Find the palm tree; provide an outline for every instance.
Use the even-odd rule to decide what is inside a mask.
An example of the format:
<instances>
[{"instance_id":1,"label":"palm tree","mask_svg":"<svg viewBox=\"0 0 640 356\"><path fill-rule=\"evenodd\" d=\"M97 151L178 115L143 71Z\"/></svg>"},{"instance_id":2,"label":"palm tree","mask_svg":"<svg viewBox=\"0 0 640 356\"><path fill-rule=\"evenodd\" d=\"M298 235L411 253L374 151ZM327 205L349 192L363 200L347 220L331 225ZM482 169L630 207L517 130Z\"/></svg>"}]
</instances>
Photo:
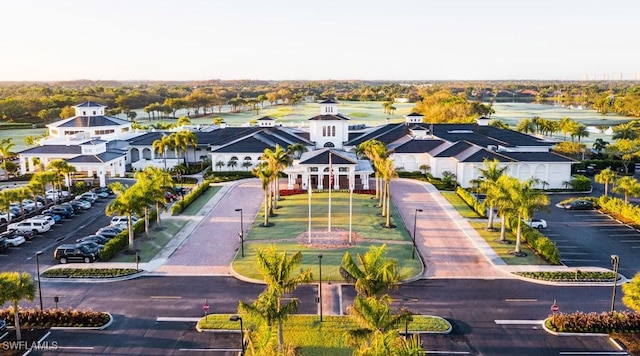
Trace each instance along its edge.
<instances>
[{"instance_id":1,"label":"palm tree","mask_svg":"<svg viewBox=\"0 0 640 356\"><path fill-rule=\"evenodd\" d=\"M594 142L592 146L594 150L596 150L598 154L602 153L602 152L609 144L609 142L605 141L601 138L597 138Z\"/></svg>"},{"instance_id":2,"label":"palm tree","mask_svg":"<svg viewBox=\"0 0 640 356\"><path fill-rule=\"evenodd\" d=\"M479 169L481 176L479 180L479 190L486 195L485 201L488 205L489 211L489 219L487 227L487 231L494 231L493 225L495 201L491 195L493 192L493 188L500 177L504 174L508 167L499 168L500 161L494 158L491 162L486 158L483 163L485 167Z\"/></svg>"},{"instance_id":3,"label":"palm tree","mask_svg":"<svg viewBox=\"0 0 640 356\"><path fill-rule=\"evenodd\" d=\"M516 256L520 256L521 252L520 248L522 231L521 226L523 220L528 221L532 218L534 212L549 204L549 199L545 194L537 190L533 189L532 185L537 184L537 181L530 179L518 185L511 186L512 197L514 201L518 217L517 224L516 246L514 251L513 251Z\"/></svg>"},{"instance_id":4,"label":"palm tree","mask_svg":"<svg viewBox=\"0 0 640 356\"><path fill-rule=\"evenodd\" d=\"M277 208L277 203L279 199L279 186L278 181L279 175L284 169L292 164L293 160L287 151L286 151L278 144L276 144L275 150L265 149L261 158L262 161L266 161L272 171L274 176L272 180L274 184L274 192L275 196L274 203L274 208Z\"/></svg>"},{"instance_id":5,"label":"palm tree","mask_svg":"<svg viewBox=\"0 0 640 356\"><path fill-rule=\"evenodd\" d=\"M10 136L9 138L5 138L0 141L0 161L4 161L16 155L16 153L12 151L11 151L15 146L15 144L11 141L13 140Z\"/></svg>"},{"instance_id":6,"label":"palm tree","mask_svg":"<svg viewBox=\"0 0 640 356\"><path fill-rule=\"evenodd\" d=\"M640 195L640 184L637 179L631 176L624 176L616 181L616 185L612 189L613 192L619 194L624 194L624 202L628 203L629 196L636 197Z\"/></svg>"},{"instance_id":7,"label":"palm tree","mask_svg":"<svg viewBox=\"0 0 640 356\"><path fill-rule=\"evenodd\" d=\"M391 200L390 191L390 183L392 179L398 176L395 170L394 165L392 160L388 158L384 158L381 162L379 166L381 176L384 182L384 187L383 191L384 195L383 202L383 214L386 218L385 228L391 228L391 215L390 204Z\"/></svg>"},{"instance_id":8,"label":"palm tree","mask_svg":"<svg viewBox=\"0 0 640 356\"><path fill-rule=\"evenodd\" d=\"M226 166L230 168L230 172L231 170L232 172L237 165L237 159L233 159L235 158L233 157L227 162Z\"/></svg>"},{"instance_id":9,"label":"palm tree","mask_svg":"<svg viewBox=\"0 0 640 356\"><path fill-rule=\"evenodd\" d=\"M270 203L270 183L273 176L273 172L267 163L262 162L252 170L253 175L257 177L261 180L262 186L264 193L264 220L263 227L269 227Z\"/></svg>"},{"instance_id":10,"label":"palm tree","mask_svg":"<svg viewBox=\"0 0 640 356\"><path fill-rule=\"evenodd\" d=\"M116 195L116 198L109 203L105 209L105 213L109 216L114 215L126 215L128 219L128 235L129 233L128 249L131 251L135 250L133 225L132 220L132 215L140 215L143 211L145 204L145 202L142 189L138 189L133 186L126 189L120 182L110 184L110 187Z\"/></svg>"},{"instance_id":11,"label":"palm tree","mask_svg":"<svg viewBox=\"0 0 640 356\"><path fill-rule=\"evenodd\" d=\"M72 184L70 174L76 172L76 168L72 165L65 161L61 159L57 159L50 162L48 168L51 171L55 172L60 175L64 177L68 188L68 191L71 195L71 186Z\"/></svg>"},{"instance_id":12,"label":"palm tree","mask_svg":"<svg viewBox=\"0 0 640 356\"><path fill-rule=\"evenodd\" d=\"M633 140L639 137L640 133L636 124L634 121L629 121L631 122L622 123L613 127L612 130L613 134L611 138L615 140L620 139L628 139Z\"/></svg>"},{"instance_id":13,"label":"palm tree","mask_svg":"<svg viewBox=\"0 0 640 356\"><path fill-rule=\"evenodd\" d=\"M252 167L253 163L251 161L247 160L243 161L243 162L241 166L247 170L247 172L249 168Z\"/></svg>"},{"instance_id":14,"label":"palm tree","mask_svg":"<svg viewBox=\"0 0 640 356\"><path fill-rule=\"evenodd\" d=\"M179 117L176 123L176 126L183 126L191 124L190 118L182 116L184 117Z\"/></svg>"},{"instance_id":15,"label":"palm tree","mask_svg":"<svg viewBox=\"0 0 640 356\"><path fill-rule=\"evenodd\" d=\"M14 162L10 160L5 160L0 164L0 168L4 169L6 179L9 179L10 175L11 175L15 176L19 169L19 165Z\"/></svg>"},{"instance_id":16,"label":"palm tree","mask_svg":"<svg viewBox=\"0 0 640 356\"><path fill-rule=\"evenodd\" d=\"M533 133L537 130L535 124L532 119L524 118L519 121L515 129L517 131L525 133Z\"/></svg>"},{"instance_id":17,"label":"palm tree","mask_svg":"<svg viewBox=\"0 0 640 356\"><path fill-rule=\"evenodd\" d=\"M19 300L26 299L32 302L35 297L36 291L36 287L30 274L22 272L2 272L0 275L0 306L11 301L13 304L13 313L16 336L16 340L20 341L22 339L19 319Z\"/></svg>"},{"instance_id":18,"label":"palm tree","mask_svg":"<svg viewBox=\"0 0 640 356\"><path fill-rule=\"evenodd\" d=\"M496 208L497 212L501 219L500 239L497 241L501 243L506 243L506 222L509 216L513 215L515 211L515 206L511 194L511 187L515 185L519 185L519 182L517 178L510 177L506 175L502 175L491 188L491 192L487 194L488 199L490 199L492 203Z\"/></svg>"},{"instance_id":19,"label":"palm tree","mask_svg":"<svg viewBox=\"0 0 640 356\"><path fill-rule=\"evenodd\" d=\"M297 143L287 146L287 153L292 157L295 159L300 159L301 155L305 152L307 152L307 149L305 145L301 143Z\"/></svg>"},{"instance_id":20,"label":"palm tree","mask_svg":"<svg viewBox=\"0 0 640 356\"><path fill-rule=\"evenodd\" d=\"M353 258L348 250L343 257L340 269L340 273L345 280L350 283L355 283L355 288L358 294L367 297L376 296L386 292L390 289L396 288L400 278L398 269L397 260L386 257L386 244L379 246L371 246L368 251L363 255L357 254L356 258L359 263L359 266Z\"/></svg>"},{"instance_id":21,"label":"palm tree","mask_svg":"<svg viewBox=\"0 0 640 356\"><path fill-rule=\"evenodd\" d=\"M187 154L186 156L188 146L192 146L194 153L194 162L196 162L197 161L196 156L196 150L198 145L198 141L196 136L195 133L189 130L184 130L179 132L183 139L183 141L186 145L184 152L185 152L184 161L185 159L185 164L188 169L189 165L188 163Z\"/></svg>"},{"instance_id":22,"label":"palm tree","mask_svg":"<svg viewBox=\"0 0 640 356\"><path fill-rule=\"evenodd\" d=\"M373 164L375 170L376 188L376 199L380 199L380 206L382 206L381 189L381 185L380 172L376 169L378 161L387 157L387 148L385 144L379 141L375 140L369 140L360 144L356 149L356 153L361 155L365 155Z\"/></svg>"},{"instance_id":23,"label":"palm tree","mask_svg":"<svg viewBox=\"0 0 640 356\"><path fill-rule=\"evenodd\" d=\"M282 304L282 298L284 294L289 293L296 289L300 284L309 282L313 279L311 269L301 270L296 274L294 272L302 262L302 253L299 251L289 257L286 252L278 252L274 244L270 246L258 249L256 253L256 261L258 269L262 275L267 287L260 302L262 306L269 306L265 309L274 311L271 320L278 322L278 341L279 345L283 345L283 334L282 330L283 324L289 313L297 310L298 298L293 298L284 307ZM239 309L252 312L253 308L249 307L246 303L240 302Z\"/></svg>"},{"instance_id":24,"label":"palm tree","mask_svg":"<svg viewBox=\"0 0 640 356\"><path fill-rule=\"evenodd\" d=\"M146 167L144 171L134 173L134 178L137 180L133 187L141 190L140 195L142 198L140 202L143 206L145 222L145 233L148 237L149 223L149 208L154 205L156 206L157 220L160 216L160 205L166 204L165 192L167 191L167 187L163 183L163 178L161 174L155 172L161 172L165 175L169 175L168 173L159 169L152 167Z\"/></svg>"},{"instance_id":25,"label":"palm tree","mask_svg":"<svg viewBox=\"0 0 640 356\"><path fill-rule=\"evenodd\" d=\"M218 160L215 164L215 165L219 170L220 172L222 168L222 167L226 166L225 165L224 161Z\"/></svg>"},{"instance_id":26,"label":"palm tree","mask_svg":"<svg viewBox=\"0 0 640 356\"><path fill-rule=\"evenodd\" d=\"M162 155L162 156L164 160L164 169L167 170L166 155L167 148L168 149L172 149L173 147L173 140L169 136L163 135L161 139L154 140L152 144L152 147L154 151L158 154Z\"/></svg>"},{"instance_id":27,"label":"palm tree","mask_svg":"<svg viewBox=\"0 0 640 356\"><path fill-rule=\"evenodd\" d=\"M566 141L566 136L571 130L575 123L576 122L567 117L562 117L564 118L561 118L558 125L560 130L563 134L563 140Z\"/></svg>"},{"instance_id":28,"label":"palm tree","mask_svg":"<svg viewBox=\"0 0 640 356\"><path fill-rule=\"evenodd\" d=\"M610 183L613 184L617 177L617 173L609 168L607 168L603 170L600 173L596 174L594 178L596 182L603 184L604 184L605 190L605 197L608 196L608 188Z\"/></svg>"},{"instance_id":29,"label":"palm tree","mask_svg":"<svg viewBox=\"0 0 640 356\"><path fill-rule=\"evenodd\" d=\"M586 125L582 124L578 124L573 127L573 128L570 133L573 140L573 136L578 138L578 142L581 142L581 138L584 137L589 137L590 134Z\"/></svg>"}]
</instances>

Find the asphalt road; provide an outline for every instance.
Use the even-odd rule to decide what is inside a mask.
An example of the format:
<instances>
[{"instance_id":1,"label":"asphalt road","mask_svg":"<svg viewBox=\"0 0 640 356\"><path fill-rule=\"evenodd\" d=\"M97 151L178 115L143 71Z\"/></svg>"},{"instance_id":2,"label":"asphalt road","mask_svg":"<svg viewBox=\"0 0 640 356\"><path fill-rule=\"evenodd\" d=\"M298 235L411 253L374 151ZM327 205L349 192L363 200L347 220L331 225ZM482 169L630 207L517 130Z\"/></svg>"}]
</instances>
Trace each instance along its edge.
<instances>
[{"instance_id":1,"label":"asphalt road","mask_svg":"<svg viewBox=\"0 0 640 356\"><path fill-rule=\"evenodd\" d=\"M561 262L570 267L576 267L591 266L612 269L611 255L619 255L619 272L628 278L632 278L640 269L640 255L636 252L640 250L640 233L634 229L611 218L595 210L567 210L554 206L560 201L568 198L568 195L550 195L551 206L546 210L536 213L536 217L545 219L549 226L541 232L547 236L556 243L560 252Z\"/></svg>"},{"instance_id":2,"label":"asphalt road","mask_svg":"<svg viewBox=\"0 0 640 356\"><path fill-rule=\"evenodd\" d=\"M229 277L144 277L134 280L109 283L82 283L48 282L43 285L44 294L65 294L60 306L109 311L115 316L115 325L103 331L53 330L47 340L59 344L59 350L33 352L32 355L58 355L83 354L122 355L126 354L167 355L202 354L231 355L239 343L238 334L199 333L194 329L196 319L203 316L202 304L207 297L211 313L236 313L239 300L251 301L262 291L263 286L241 282ZM608 310L611 296L611 287L562 287L534 284L517 280L428 279L402 285L399 290L392 293L397 308L406 307L416 314L429 314L445 317L455 326L451 335L422 335L423 344L430 353L481 355L544 355L605 353L610 355L621 354L605 337L559 337L548 334L541 329L540 322L550 314L550 307L555 299L563 312ZM301 301L300 313L315 314L316 285L307 285L298 289L294 294ZM344 309L352 302L355 292L351 286L344 286L342 292Z\"/></svg>"}]
</instances>

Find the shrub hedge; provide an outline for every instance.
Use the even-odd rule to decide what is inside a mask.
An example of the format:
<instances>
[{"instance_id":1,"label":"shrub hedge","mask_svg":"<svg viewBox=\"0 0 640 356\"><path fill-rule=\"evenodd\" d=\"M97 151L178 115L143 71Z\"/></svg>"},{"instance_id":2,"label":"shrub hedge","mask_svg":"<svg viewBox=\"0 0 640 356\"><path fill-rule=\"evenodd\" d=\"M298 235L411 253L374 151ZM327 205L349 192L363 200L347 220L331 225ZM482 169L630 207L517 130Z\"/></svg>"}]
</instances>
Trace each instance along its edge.
<instances>
[{"instance_id":1,"label":"shrub hedge","mask_svg":"<svg viewBox=\"0 0 640 356\"><path fill-rule=\"evenodd\" d=\"M107 242L104 247L100 252L100 259L103 261L108 261L114 257L118 253L128 246L128 230L124 230L124 231L114 237ZM144 232L144 219L141 219L133 225L134 235L134 240L136 236ZM154 210L149 210L149 218L150 222L155 220L157 216L157 212Z\"/></svg>"},{"instance_id":2,"label":"shrub hedge","mask_svg":"<svg viewBox=\"0 0 640 356\"><path fill-rule=\"evenodd\" d=\"M60 268L58 269L51 269L42 273L43 277L50 278L112 278L132 275L143 271L138 269L118 268Z\"/></svg>"},{"instance_id":3,"label":"shrub hedge","mask_svg":"<svg viewBox=\"0 0 640 356\"><path fill-rule=\"evenodd\" d=\"M582 192L589 191L591 188L591 180L590 178L583 175L574 175L572 181L571 179L571 183L573 190Z\"/></svg>"},{"instance_id":4,"label":"shrub hedge","mask_svg":"<svg viewBox=\"0 0 640 356\"><path fill-rule=\"evenodd\" d=\"M619 217L627 222L640 227L640 207L629 203L625 203L624 200L618 198L601 196L600 198L596 200L596 203L600 208L603 212Z\"/></svg>"},{"instance_id":5,"label":"shrub hedge","mask_svg":"<svg viewBox=\"0 0 640 356\"><path fill-rule=\"evenodd\" d=\"M188 194L184 196L184 198L179 200L175 202L171 208L172 215L177 215L181 213L185 209L208 189L211 183L211 180L205 180L204 182L192 189Z\"/></svg>"},{"instance_id":6,"label":"shrub hedge","mask_svg":"<svg viewBox=\"0 0 640 356\"><path fill-rule=\"evenodd\" d=\"M536 229L530 227L523 222L521 225L521 239L534 249L536 253L546 260L548 262L555 265L560 264L560 253L555 243ZM517 224L518 222L516 217L507 218L507 225L515 235L517 232Z\"/></svg>"},{"instance_id":7,"label":"shrub hedge","mask_svg":"<svg viewBox=\"0 0 640 356\"><path fill-rule=\"evenodd\" d=\"M110 319L109 315L103 312L85 311L70 309L65 310L61 309L49 309L41 311L36 309L30 308L26 309L20 308L19 313L20 326L25 328L32 327L98 327L103 326L108 323ZM0 310L0 319L4 319L8 325L14 324L13 311L13 307L10 307Z\"/></svg>"},{"instance_id":8,"label":"shrub hedge","mask_svg":"<svg viewBox=\"0 0 640 356\"><path fill-rule=\"evenodd\" d=\"M478 214L482 217L487 217L487 208L486 204L480 202L469 192L463 188L457 186L456 194L462 198L465 202L470 207Z\"/></svg>"},{"instance_id":9,"label":"shrub hedge","mask_svg":"<svg viewBox=\"0 0 640 356\"><path fill-rule=\"evenodd\" d=\"M627 332L640 330L640 314L636 312L624 312L604 312L600 313L592 312L591 313L577 312L568 314L560 313L551 316L546 320L545 325L551 330L558 332L568 332L595 333L604 332L609 333L614 331Z\"/></svg>"}]
</instances>

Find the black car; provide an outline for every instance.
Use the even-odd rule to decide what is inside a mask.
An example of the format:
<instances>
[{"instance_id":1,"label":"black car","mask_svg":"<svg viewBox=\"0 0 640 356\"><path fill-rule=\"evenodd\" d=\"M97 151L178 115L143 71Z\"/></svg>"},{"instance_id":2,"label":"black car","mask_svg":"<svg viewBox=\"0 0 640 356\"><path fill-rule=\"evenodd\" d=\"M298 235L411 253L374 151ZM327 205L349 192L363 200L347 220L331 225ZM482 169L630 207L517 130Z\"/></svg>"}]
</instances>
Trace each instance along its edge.
<instances>
[{"instance_id":1,"label":"black car","mask_svg":"<svg viewBox=\"0 0 640 356\"><path fill-rule=\"evenodd\" d=\"M91 250L88 246L80 244L64 244L57 247L54 251L54 257L59 263L64 264L71 262L79 262L90 263L96 261L99 257L98 251Z\"/></svg>"},{"instance_id":2,"label":"black car","mask_svg":"<svg viewBox=\"0 0 640 356\"><path fill-rule=\"evenodd\" d=\"M70 218L75 215L75 211L74 210L71 206L61 205L57 205L47 210L49 212L59 215L63 218L67 218L66 219Z\"/></svg>"},{"instance_id":3,"label":"black car","mask_svg":"<svg viewBox=\"0 0 640 356\"><path fill-rule=\"evenodd\" d=\"M4 319L0 319L0 334L6 332L7 328L7 325L5 320Z\"/></svg>"},{"instance_id":4,"label":"black car","mask_svg":"<svg viewBox=\"0 0 640 356\"><path fill-rule=\"evenodd\" d=\"M91 241L96 243L100 245L102 245L106 244L109 240L107 237L100 235L89 235L83 237L76 240L77 243L81 243L87 241Z\"/></svg>"},{"instance_id":5,"label":"black car","mask_svg":"<svg viewBox=\"0 0 640 356\"><path fill-rule=\"evenodd\" d=\"M575 200L564 206L565 209L574 210L589 210L594 209L594 205L593 202L586 200Z\"/></svg>"},{"instance_id":6,"label":"black car","mask_svg":"<svg viewBox=\"0 0 640 356\"><path fill-rule=\"evenodd\" d=\"M82 208L80 205L80 203L74 200L71 200L71 201L61 204L63 206L68 206L72 208L75 214L81 213L83 209Z\"/></svg>"}]
</instances>

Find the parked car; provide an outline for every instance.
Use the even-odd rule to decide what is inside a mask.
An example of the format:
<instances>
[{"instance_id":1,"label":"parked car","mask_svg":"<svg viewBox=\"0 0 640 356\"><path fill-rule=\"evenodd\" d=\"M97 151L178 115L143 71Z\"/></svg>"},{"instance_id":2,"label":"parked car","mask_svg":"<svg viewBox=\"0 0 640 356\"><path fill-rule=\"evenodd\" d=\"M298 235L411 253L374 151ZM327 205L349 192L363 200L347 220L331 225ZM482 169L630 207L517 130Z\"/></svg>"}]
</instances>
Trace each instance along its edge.
<instances>
[{"instance_id":1,"label":"parked car","mask_svg":"<svg viewBox=\"0 0 640 356\"><path fill-rule=\"evenodd\" d=\"M30 211L35 211L43 208L44 205L42 203L34 201L29 199L26 199L22 201L22 203L25 208L26 209Z\"/></svg>"},{"instance_id":2,"label":"parked car","mask_svg":"<svg viewBox=\"0 0 640 356\"><path fill-rule=\"evenodd\" d=\"M35 220L31 221L29 220L25 220L20 222L9 224L7 227L7 231L15 231L22 232L26 231L29 232L33 232L34 234L43 233L50 230L50 226L48 222L40 220Z\"/></svg>"},{"instance_id":3,"label":"parked car","mask_svg":"<svg viewBox=\"0 0 640 356\"><path fill-rule=\"evenodd\" d=\"M57 190L47 190L46 193L46 197L56 200L67 198L69 197L69 192L67 191L59 190L55 189Z\"/></svg>"},{"instance_id":4,"label":"parked car","mask_svg":"<svg viewBox=\"0 0 640 356\"><path fill-rule=\"evenodd\" d=\"M92 202L86 199L81 197L78 197L72 201L71 201L68 203L72 205L76 205L79 207L83 210L87 210L91 208L92 204Z\"/></svg>"},{"instance_id":5,"label":"parked car","mask_svg":"<svg viewBox=\"0 0 640 356\"><path fill-rule=\"evenodd\" d=\"M6 223L10 220L11 220L15 218L15 216L13 213L9 212L10 213L6 213L0 214L0 223Z\"/></svg>"},{"instance_id":6,"label":"parked car","mask_svg":"<svg viewBox=\"0 0 640 356\"><path fill-rule=\"evenodd\" d=\"M87 241L92 241L98 243L96 244L103 245L105 244L110 240L104 236L100 235L90 235L82 237L76 240L76 243L81 243Z\"/></svg>"},{"instance_id":7,"label":"parked car","mask_svg":"<svg viewBox=\"0 0 640 356\"><path fill-rule=\"evenodd\" d=\"M52 199L37 195L36 200L44 205L50 205L54 203L54 202Z\"/></svg>"},{"instance_id":8,"label":"parked car","mask_svg":"<svg viewBox=\"0 0 640 356\"><path fill-rule=\"evenodd\" d=\"M68 205L57 205L52 207L46 212L59 215L63 218L70 218L75 215L75 211L74 211L73 207L72 207Z\"/></svg>"},{"instance_id":9,"label":"parked car","mask_svg":"<svg viewBox=\"0 0 640 356\"><path fill-rule=\"evenodd\" d=\"M34 220L39 220L48 222L51 227L54 225L55 225L55 220L51 216L40 214L42 215L37 215L28 219L26 219L31 221Z\"/></svg>"},{"instance_id":10,"label":"parked car","mask_svg":"<svg viewBox=\"0 0 640 356\"><path fill-rule=\"evenodd\" d=\"M73 209L74 213L76 214L80 213L83 209L81 208L79 203L74 200L71 200L71 201L60 204L62 206L67 206Z\"/></svg>"},{"instance_id":11,"label":"parked car","mask_svg":"<svg viewBox=\"0 0 640 356\"><path fill-rule=\"evenodd\" d=\"M573 210L590 210L594 208L594 206L593 202L586 200L576 200L564 205L565 210L566 209Z\"/></svg>"},{"instance_id":12,"label":"parked car","mask_svg":"<svg viewBox=\"0 0 640 356\"><path fill-rule=\"evenodd\" d=\"M88 246L77 244L64 244L57 247L54 251L54 257L59 263L64 264L71 262L81 262L90 263L96 261L99 257L98 252L91 250Z\"/></svg>"},{"instance_id":13,"label":"parked car","mask_svg":"<svg viewBox=\"0 0 640 356\"><path fill-rule=\"evenodd\" d=\"M106 198L113 194L113 192L110 188L106 187L97 187L99 188L94 188L90 191L92 192L99 196L101 198Z\"/></svg>"},{"instance_id":14,"label":"parked car","mask_svg":"<svg viewBox=\"0 0 640 356\"><path fill-rule=\"evenodd\" d=\"M109 227L105 227L98 229L95 233L96 235L100 235L110 239L118 235L122 230L113 226L107 226Z\"/></svg>"},{"instance_id":15,"label":"parked car","mask_svg":"<svg viewBox=\"0 0 640 356\"><path fill-rule=\"evenodd\" d=\"M543 219L532 219L529 221L524 221L526 222L524 223L533 228L540 229L548 228L547 227L547 222Z\"/></svg>"},{"instance_id":16,"label":"parked car","mask_svg":"<svg viewBox=\"0 0 640 356\"><path fill-rule=\"evenodd\" d=\"M26 231L21 232L13 231L7 231L0 233L0 239L8 238L12 238L11 239L15 238L15 235L19 235L25 238L26 242L32 240L35 236L36 235L32 232Z\"/></svg>"},{"instance_id":17,"label":"parked car","mask_svg":"<svg viewBox=\"0 0 640 356\"><path fill-rule=\"evenodd\" d=\"M4 253L8 251L9 249L9 245L6 240L2 239L0 239L0 253Z\"/></svg>"},{"instance_id":18,"label":"parked car","mask_svg":"<svg viewBox=\"0 0 640 356\"><path fill-rule=\"evenodd\" d=\"M75 198L77 199L79 198L84 199L89 201L93 204L94 203L99 199L98 195L92 192L87 192L83 193Z\"/></svg>"},{"instance_id":19,"label":"parked car","mask_svg":"<svg viewBox=\"0 0 640 356\"><path fill-rule=\"evenodd\" d=\"M5 320L4 319L0 319L0 333L3 333L7 331L7 325Z\"/></svg>"},{"instance_id":20,"label":"parked car","mask_svg":"<svg viewBox=\"0 0 640 356\"><path fill-rule=\"evenodd\" d=\"M42 215L50 216L54 221L56 223L60 222L62 218L61 216L48 210L46 210L42 212Z\"/></svg>"},{"instance_id":21,"label":"parked car","mask_svg":"<svg viewBox=\"0 0 640 356\"><path fill-rule=\"evenodd\" d=\"M17 247L21 245L26 242L26 241L25 237L19 234L7 234L6 236L2 237L2 240L4 240L8 246Z\"/></svg>"},{"instance_id":22,"label":"parked car","mask_svg":"<svg viewBox=\"0 0 640 356\"><path fill-rule=\"evenodd\" d=\"M102 244L98 244L97 242L91 241L83 241L81 242L77 242L77 244L83 246L87 246L89 249L98 253L104 248L104 245Z\"/></svg>"},{"instance_id":23,"label":"parked car","mask_svg":"<svg viewBox=\"0 0 640 356\"><path fill-rule=\"evenodd\" d=\"M126 216L114 216L111 220L110 225L122 225L127 226L128 224L128 217ZM132 216L132 224L135 224L138 220L138 218L134 216Z\"/></svg>"}]
</instances>

